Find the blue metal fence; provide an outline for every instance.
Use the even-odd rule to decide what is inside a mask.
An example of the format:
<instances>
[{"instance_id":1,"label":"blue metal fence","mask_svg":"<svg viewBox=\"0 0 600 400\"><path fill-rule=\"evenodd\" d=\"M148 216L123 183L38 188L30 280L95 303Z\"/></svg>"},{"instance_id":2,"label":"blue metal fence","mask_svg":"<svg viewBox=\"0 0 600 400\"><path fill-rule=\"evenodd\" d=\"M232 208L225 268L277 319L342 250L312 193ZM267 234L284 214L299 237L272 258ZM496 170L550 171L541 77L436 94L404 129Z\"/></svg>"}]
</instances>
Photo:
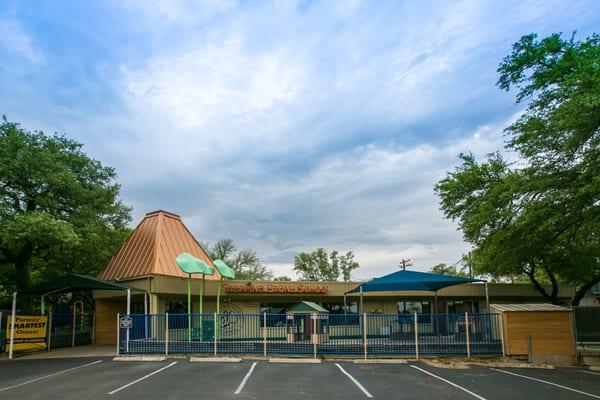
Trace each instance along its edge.
<instances>
[{"instance_id":1,"label":"blue metal fence","mask_svg":"<svg viewBox=\"0 0 600 400\"><path fill-rule=\"evenodd\" d=\"M499 314L394 314L390 315L376 314L334 314L223 314L142 314L120 315L119 340L119 353L124 354L146 354L150 353L173 354L192 354L197 353L216 354L301 355L323 356L332 355L358 355L369 356L404 355L408 356L453 354L457 355L486 354L502 354L502 340Z\"/></svg>"}]
</instances>

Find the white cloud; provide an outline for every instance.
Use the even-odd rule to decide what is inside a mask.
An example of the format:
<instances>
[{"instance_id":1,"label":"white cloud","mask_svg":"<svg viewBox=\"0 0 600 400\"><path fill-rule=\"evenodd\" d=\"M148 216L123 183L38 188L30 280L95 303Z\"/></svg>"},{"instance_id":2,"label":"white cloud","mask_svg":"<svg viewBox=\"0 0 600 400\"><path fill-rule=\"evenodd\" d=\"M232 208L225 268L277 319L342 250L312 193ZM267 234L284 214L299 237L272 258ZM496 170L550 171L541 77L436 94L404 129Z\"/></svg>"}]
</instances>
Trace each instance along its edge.
<instances>
[{"instance_id":1,"label":"white cloud","mask_svg":"<svg viewBox=\"0 0 600 400\"><path fill-rule=\"evenodd\" d=\"M3 47L12 53L22 57L33 63L41 63L43 60L43 54L35 47L31 38L25 31L17 19L9 16L0 17L0 47Z\"/></svg>"}]
</instances>

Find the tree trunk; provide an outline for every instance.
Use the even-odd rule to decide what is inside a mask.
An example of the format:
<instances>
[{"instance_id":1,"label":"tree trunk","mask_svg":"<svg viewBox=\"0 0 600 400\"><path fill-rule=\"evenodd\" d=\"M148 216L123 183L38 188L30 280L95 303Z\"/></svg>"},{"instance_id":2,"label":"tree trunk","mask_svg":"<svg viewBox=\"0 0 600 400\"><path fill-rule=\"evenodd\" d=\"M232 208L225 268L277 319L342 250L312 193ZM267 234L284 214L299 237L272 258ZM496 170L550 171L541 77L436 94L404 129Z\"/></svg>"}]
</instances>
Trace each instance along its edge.
<instances>
[{"instance_id":1,"label":"tree trunk","mask_svg":"<svg viewBox=\"0 0 600 400\"><path fill-rule=\"evenodd\" d=\"M571 305L574 306L578 306L580 302L585 295L587 291L591 289L594 285L600 282L600 275L597 275L592 279L585 284L580 288L577 290L575 296L573 297Z\"/></svg>"},{"instance_id":2,"label":"tree trunk","mask_svg":"<svg viewBox=\"0 0 600 400\"><path fill-rule=\"evenodd\" d=\"M552 285L552 291L550 295L550 299L552 303L556 305L559 304L558 297L559 286L555 276L552 272L545 267L543 266L544 271L550 280Z\"/></svg>"},{"instance_id":3,"label":"tree trunk","mask_svg":"<svg viewBox=\"0 0 600 400\"><path fill-rule=\"evenodd\" d=\"M524 270L525 274L529 277L530 281L538 292L546 299L551 301L553 305L557 303L556 298L555 297L554 301L552 295L547 292L546 290L535 277L535 267L536 267L534 263L531 263L530 270Z\"/></svg>"}]
</instances>

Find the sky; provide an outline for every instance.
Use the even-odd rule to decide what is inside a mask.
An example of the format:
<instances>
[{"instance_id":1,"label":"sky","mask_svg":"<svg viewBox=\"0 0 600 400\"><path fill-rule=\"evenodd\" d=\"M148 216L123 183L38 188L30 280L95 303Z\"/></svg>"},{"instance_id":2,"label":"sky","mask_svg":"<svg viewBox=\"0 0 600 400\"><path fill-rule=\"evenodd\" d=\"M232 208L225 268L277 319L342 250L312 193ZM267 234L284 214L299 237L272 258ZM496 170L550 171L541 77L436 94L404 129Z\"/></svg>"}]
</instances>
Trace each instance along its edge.
<instances>
[{"instance_id":1,"label":"sky","mask_svg":"<svg viewBox=\"0 0 600 400\"><path fill-rule=\"evenodd\" d=\"M424 271L439 263L454 264L469 249L455 223L444 218L433 186L459 163L458 154L470 151L479 157L503 148L503 129L517 118L525 105L515 103L515 94L497 89L497 66L521 36L534 32L541 37L557 32L584 38L600 28L600 2L594 1L314 1L176 1L111 0L102 2L5 0L0 3L0 114L30 130L61 133L85 144L84 150L105 165L117 168L122 200L133 208L133 228L149 210L163 209L178 214L199 240L208 243L231 237L239 248L252 248L277 275L297 276L292 272L294 255L320 247L354 252L361 265L352 278L365 279L396 271L401 258L411 258L414 269Z\"/></svg>"}]
</instances>

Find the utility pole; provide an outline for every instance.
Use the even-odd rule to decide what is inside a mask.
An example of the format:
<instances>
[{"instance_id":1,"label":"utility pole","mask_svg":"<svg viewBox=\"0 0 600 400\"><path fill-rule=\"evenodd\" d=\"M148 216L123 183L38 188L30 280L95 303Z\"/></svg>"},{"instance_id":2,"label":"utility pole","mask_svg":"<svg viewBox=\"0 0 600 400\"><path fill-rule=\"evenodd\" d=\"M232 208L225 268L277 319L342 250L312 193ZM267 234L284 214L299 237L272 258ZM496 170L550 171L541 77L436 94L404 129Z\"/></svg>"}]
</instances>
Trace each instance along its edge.
<instances>
[{"instance_id":1,"label":"utility pole","mask_svg":"<svg viewBox=\"0 0 600 400\"><path fill-rule=\"evenodd\" d=\"M410 259L406 259L402 258L401 263L400 261L399 267L401 267L403 271L406 271L406 267L408 267L412 266L411 260Z\"/></svg>"}]
</instances>

